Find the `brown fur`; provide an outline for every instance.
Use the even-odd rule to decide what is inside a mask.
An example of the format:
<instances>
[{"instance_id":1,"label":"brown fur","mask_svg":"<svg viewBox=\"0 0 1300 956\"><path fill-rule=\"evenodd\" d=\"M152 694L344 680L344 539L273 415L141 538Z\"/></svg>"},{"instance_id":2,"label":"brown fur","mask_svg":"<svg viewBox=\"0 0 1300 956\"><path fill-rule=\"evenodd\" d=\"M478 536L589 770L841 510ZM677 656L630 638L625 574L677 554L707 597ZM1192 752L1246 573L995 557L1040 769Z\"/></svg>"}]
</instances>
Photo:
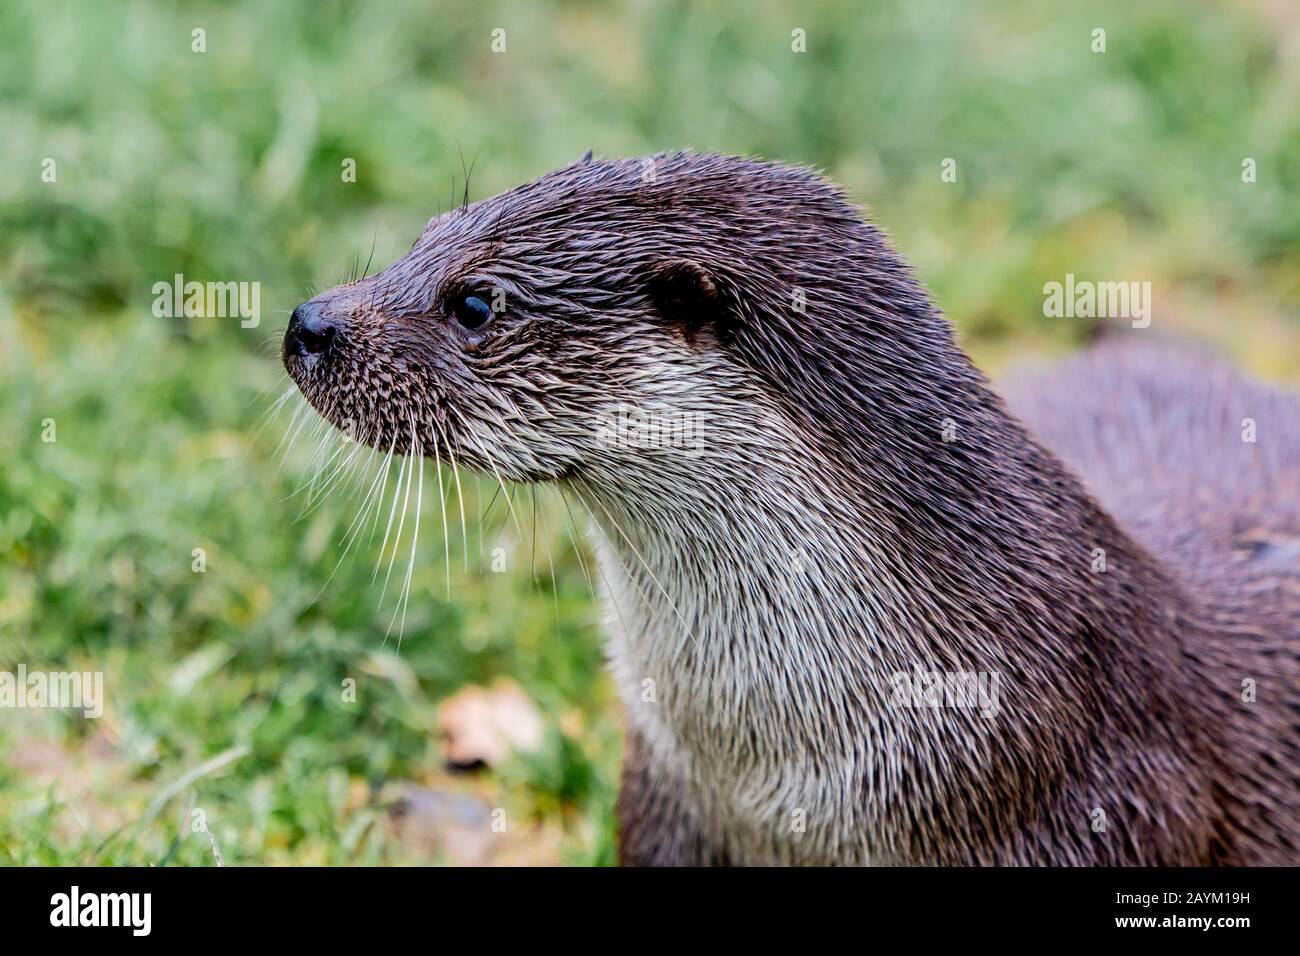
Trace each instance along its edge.
<instances>
[{"instance_id":1,"label":"brown fur","mask_svg":"<svg viewBox=\"0 0 1300 956\"><path fill-rule=\"evenodd\" d=\"M660 680L682 690L653 713L677 751L668 754L633 720L618 810L624 863L1210 864L1295 863L1300 859L1300 526L1298 402L1198 358L1109 344L1013 391L1020 424L964 354L903 263L835 189L807 171L726 157L681 154L643 160L584 162L432 222L409 255L384 273L319 298L340 329L328 355L285 364L321 413L379 449L432 451L517 480L558 482L586 503L620 548L651 555L659 574L627 573L652 606L660 579L690 638ZM591 423L614 399L717 407L719 454L687 460L618 452L591 439ZM890 708L884 677L922 665L1005 674L1007 705L995 721L968 712ZM757 575L774 557L755 528L794 529L822 517L838 531L826 552L863 554L864 564L800 582ZM822 802L798 840L780 829L782 793L770 786L738 798L734 779L799 780L802 765ZM480 334L457 329L448 304L466 289L503 289L510 307ZM646 612L657 628L639 647L673 637L668 614ZM1257 421L1258 442L1241 441L1241 418ZM727 620L770 620L770 627L727 629ZM938 439L944 421L956 422L958 441ZM742 437L756 428L771 448L756 448ZM1106 572L1092 570L1094 549L1105 549ZM1258 685L1254 703L1241 699L1245 679ZM750 813L756 792L775 809Z\"/></svg>"}]
</instances>

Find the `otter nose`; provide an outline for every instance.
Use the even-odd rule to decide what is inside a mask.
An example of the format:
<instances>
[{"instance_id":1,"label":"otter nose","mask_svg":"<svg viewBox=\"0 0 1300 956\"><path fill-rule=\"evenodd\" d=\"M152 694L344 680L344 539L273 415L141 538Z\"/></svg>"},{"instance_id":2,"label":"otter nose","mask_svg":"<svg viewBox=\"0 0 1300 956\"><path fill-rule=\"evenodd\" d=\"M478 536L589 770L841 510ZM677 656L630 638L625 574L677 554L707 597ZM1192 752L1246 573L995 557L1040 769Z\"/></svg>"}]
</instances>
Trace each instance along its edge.
<instances>
[{"instance_id":1,"label":"otter nose","mask_svg":"<svg viewBox=\"0 0 1300 956\"><path fill-rule=\"evenodd\" d=\"M327 347L335 332L334 326L323 317L321 304L313 302L306 302L294 309L285 336L285 351L303 356L320 353Z\"/></svg>"}]
</instances>

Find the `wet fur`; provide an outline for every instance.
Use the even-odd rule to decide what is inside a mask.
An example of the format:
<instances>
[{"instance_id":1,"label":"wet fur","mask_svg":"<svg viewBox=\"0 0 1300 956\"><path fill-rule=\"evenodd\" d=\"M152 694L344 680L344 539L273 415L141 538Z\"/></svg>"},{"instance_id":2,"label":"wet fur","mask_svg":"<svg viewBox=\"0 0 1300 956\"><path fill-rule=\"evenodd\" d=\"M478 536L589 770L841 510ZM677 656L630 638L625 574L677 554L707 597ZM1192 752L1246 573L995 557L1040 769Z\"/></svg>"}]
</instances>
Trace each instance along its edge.
<instances>
[{"instance_id":1,"label":"wet fur","mask_svg":"<svg viewBox=\"0 0 1300 956\"><path fill-rule=\"evenodd\" d=\"M285 359L304 394L328 418L379 449L429 448L508 479L557 482L591 512L607 601L610 662L627 711L628 743L619 807L621 859L628 864L790 863L959 864L1236 864L1300 862L1300 515L1300 404L1197 357L1109 344L1012 390L1017 419L970 362L901 260L836 189L809 171L721 156L680 154L614 162L585 161L432 222L409 254L384 273L320 297L341 326L333 351L319 360ZM999 673L1002 707L991 720L973 709L897 707L890 676L915 669ZM699 450L627 448L600 438L598 424L628 405L649 413L702 415L705 442ZM464 289L503 289L508 308L479 335L455 327L446 304ZM1244 417L1257 420L1257 443L1240 440ZM1258 687L1253 704L1241 697L1245 679ZM1096 548L1105 549L1106 571L1093 571Z\"/></svg>"}]
</instances>

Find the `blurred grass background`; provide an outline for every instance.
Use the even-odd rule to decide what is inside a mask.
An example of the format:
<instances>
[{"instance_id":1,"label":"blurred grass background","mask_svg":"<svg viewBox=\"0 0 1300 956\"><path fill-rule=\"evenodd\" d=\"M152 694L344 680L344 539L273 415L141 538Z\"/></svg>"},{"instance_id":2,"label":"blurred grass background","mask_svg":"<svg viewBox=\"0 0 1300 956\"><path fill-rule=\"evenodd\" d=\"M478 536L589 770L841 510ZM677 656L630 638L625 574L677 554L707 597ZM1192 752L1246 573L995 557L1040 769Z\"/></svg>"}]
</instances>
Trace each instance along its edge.
<instances>
[{"instance_id":1,"label":"blurred grass background","mask_svg":"<svg viewBox=\"0 0 1300 956\"><path fill-rule=\"evenodd\" d=\"M212 864L210 842L187 826L200 807L227 863L611 862L619 713L602 667L598 617L565 511L547 494L535 517L530 489L513 491L517 524L489 487L467 484L468 537L444 540L431 473L404 637L385 639L395 602L372 580L378 537L337 564L359 498L338 492L303 508L314 448L304 438L280 461L287 416L266 414L288 383L274 352L289 309L370 257L378 268L401 256L427 219L453 202L472 159L471 198L494 194L582 155L631 155L689 146L818 165L873 210L986 368L1066 350L1086 337L1084 323L1042 317L1042 284L1065 277L1153 281L1156 326L1205 339L1262 377L1300 379L1300 9L1284 1L1020 3L745 4L631 3L72 3L8 0L0 14L0 670L103 670L109 699L100 721L49 711L0 710L0 863ZM438 705L457 690L503 676L517 682L540 710L546 734L539 750L467 775L447 771ZM192 280L261 282L262 325L244 330L236 319L155 319L150 287L179 273ZM445 800L432 825L502 807L509 824L488 850L462 850L443 833L415 840L400 818L404 787ZM235 747L231 762L192 780L184 775ZM485 556L501 546L508 571L492 574ZM940 182L940 162L957 159L957 182ZM206 29L207 53L191 52L191 30ZM792 29L806 30L807 53L791 53ZM1242 183L1243 158L1255 159L1259 180ZM1106 29L1106 53L1091 51L1093 28ZM41 181L44 158L57 161L57 182ZM206 550L206 572L191 571L193 548ZM356 160L356 183L341 181L344 159ZM496 27L506 30L506 52L490 51ZM341 700L345 678L357 681L356 703ZM54 419L57 441L41 441L45 420Z\"/></svg>"}]
</instances>

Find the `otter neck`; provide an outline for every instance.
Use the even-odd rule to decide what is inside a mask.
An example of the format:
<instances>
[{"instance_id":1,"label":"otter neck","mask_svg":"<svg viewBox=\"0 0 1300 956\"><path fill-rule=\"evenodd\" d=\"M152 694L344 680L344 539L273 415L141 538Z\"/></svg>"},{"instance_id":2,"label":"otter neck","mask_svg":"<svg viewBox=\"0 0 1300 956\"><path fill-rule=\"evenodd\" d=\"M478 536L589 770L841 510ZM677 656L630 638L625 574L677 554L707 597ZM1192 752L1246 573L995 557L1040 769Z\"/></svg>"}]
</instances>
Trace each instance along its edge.
<instances>
[{"instance_id":1,"label":"otter neck","mask_svg":"<svg viewBox=\"0 0 1300 956\"><path fill-rule=\"evenodd\" d=\"M700 460L681 459L682 474L631 472L628 487L579 480L574 487L596 521L603 582L608 592L612 666L632 723L665 765L722 801L739 792L834 811L833 788L816 784L856 772L878 789L881 833L896 832L888 781L906 779L922 791L943 793L943 780L988 741L1018 769L1050 782L1075 771L1064 764L1075 745L1114 721L1174 710L1177 645L1171 637L1179 595L1160 569L1120 531L1061 464L1034 441L986 387L974 381L963 402L948 399L957 430L945 438L942 421L876 440L912 454L874 461L855 447L830 451L839 440L794 421L771 433L813 437L742 457L725 448ZM898 675L915 672L997 675L1003 698L999 715L897 706ZM996 780L987 760L964 771L967 781ZM729 809L771 820L779 805Z\"/></svg>"},{"instance_id":2,"label":"otter neck","mask_svg":"<svg viewBox=\"0 0 1300 956\"><path fill-rule=\"evenodd\" d=\"M842 605L853 611L840 640L877 638L905 656L958 652L964 643L1003 645L1006 654L1033 654L1043 636L1056 652L1058 636L1099 627L1094 612L1101 603L1122 614L1129 599L1140 592L1145 606L1158 606L1171 586L1155 563L1125 535L1056 458L1040 447L982 382L970 381L965 399L948 398L947 414L916 421L903 433L873 436L873 444L892 450L884 456L836 445L842 438L813 431L776 408L762 426L768 433L805 438L755 449L721 444L700 457L683 456L653 475L629 465L619 483L577 480L573 485L603 534L610 576L627 580L637 600L620 611L651 626L654 633L688 639L694 627L707 631L723 624L698 606L712 603L745 610L744 618L768 623L761 633L733 636L778 643L806 627L810 608L823 615Z\"/></svg>"}]
</instances>

